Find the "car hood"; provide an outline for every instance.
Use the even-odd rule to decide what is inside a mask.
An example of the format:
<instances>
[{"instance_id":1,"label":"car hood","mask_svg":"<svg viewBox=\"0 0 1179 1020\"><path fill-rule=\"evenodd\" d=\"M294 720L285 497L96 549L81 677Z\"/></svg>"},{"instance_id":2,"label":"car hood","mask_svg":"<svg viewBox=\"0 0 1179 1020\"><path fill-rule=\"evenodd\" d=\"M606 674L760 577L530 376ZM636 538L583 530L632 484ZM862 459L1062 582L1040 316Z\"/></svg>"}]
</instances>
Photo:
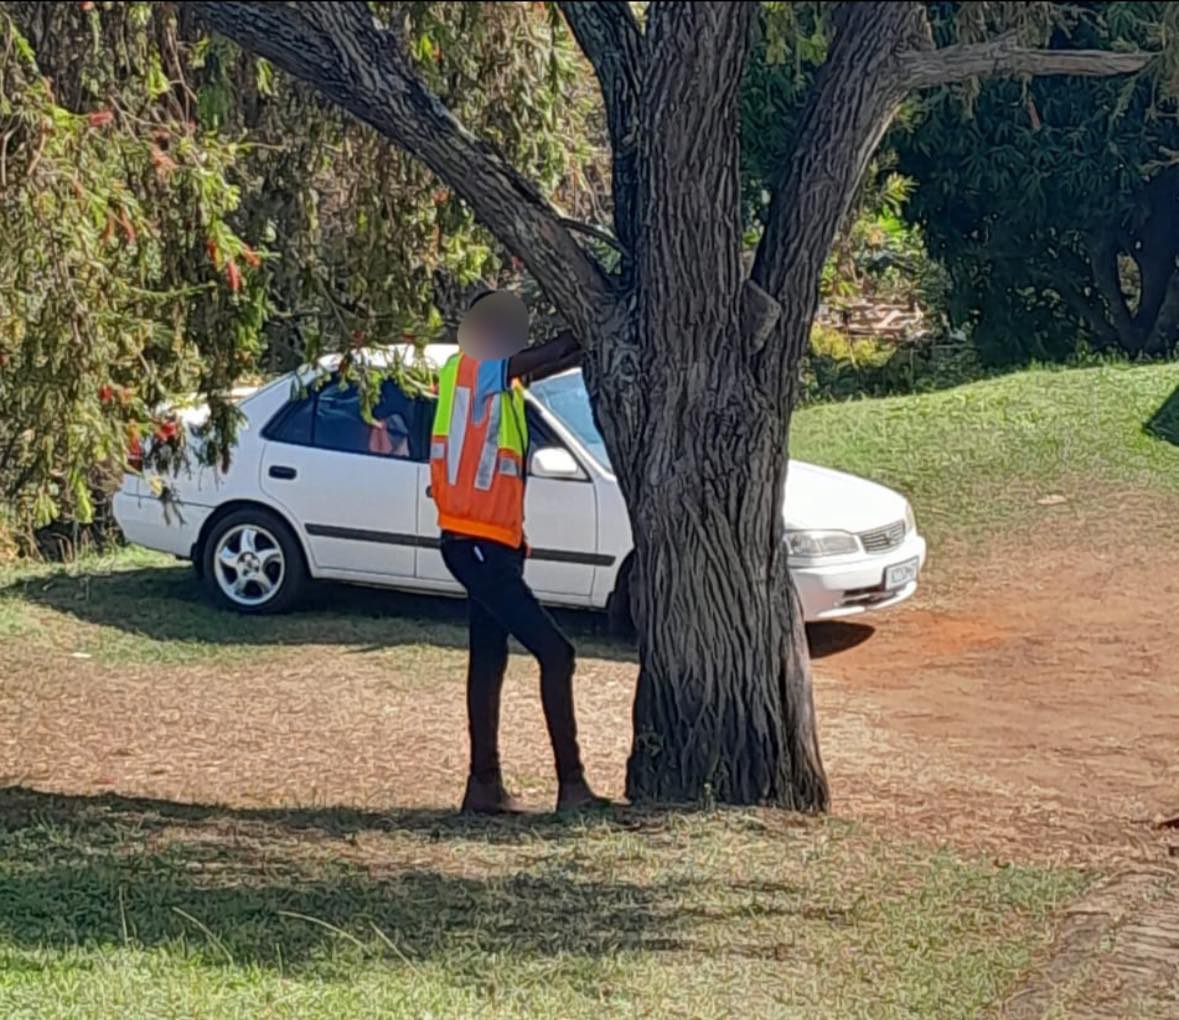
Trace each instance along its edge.
<instances>
[{"instance_id":1,"label":"car hood","mask_svg":"<svg viewBox=\"0 0 1179 1020\"><path fill-rule=\"evenodd\" d=\"M785 490L784 519L789 530L843 530L856 533L888 525L904 518L906 501L902 495L884 486L846 473L791 459L788 468Z\"/></svg>"}]
</instances>

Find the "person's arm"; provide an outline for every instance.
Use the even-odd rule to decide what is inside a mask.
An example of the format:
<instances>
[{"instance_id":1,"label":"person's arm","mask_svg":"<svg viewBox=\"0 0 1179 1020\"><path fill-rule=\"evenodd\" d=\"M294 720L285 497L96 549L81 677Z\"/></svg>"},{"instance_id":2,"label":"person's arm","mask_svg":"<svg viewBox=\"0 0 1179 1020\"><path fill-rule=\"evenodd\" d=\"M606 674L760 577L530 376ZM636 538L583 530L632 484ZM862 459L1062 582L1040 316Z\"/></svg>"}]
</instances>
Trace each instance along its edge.
<instances>
[{"instance_id":1,"label":"person's arm","mask_svg":"<svg viewBox=\"0 0 1179 1020\"><path fill-rule=\"evenodd\" d=\"M543 379L576 366L582 361L582 351L580 345L569 331L564 331L556 337L542 344L520 351L508 360L507 375L509 382L517 379L526 384Z\"/></svg>"}]
</instances>

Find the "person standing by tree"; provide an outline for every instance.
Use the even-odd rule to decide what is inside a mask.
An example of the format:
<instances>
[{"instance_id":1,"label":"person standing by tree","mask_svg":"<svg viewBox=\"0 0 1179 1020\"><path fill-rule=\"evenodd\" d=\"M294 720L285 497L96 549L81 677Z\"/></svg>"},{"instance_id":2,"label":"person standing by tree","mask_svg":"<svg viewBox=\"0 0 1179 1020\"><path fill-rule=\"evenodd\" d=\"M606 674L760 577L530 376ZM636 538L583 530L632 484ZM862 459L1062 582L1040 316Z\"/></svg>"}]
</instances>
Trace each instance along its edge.
<instances>
[{"instance_id":1,"label":"person standing by tree","mask_svg":"<svg viewBox=\"0 0 1179 1020\"><path fill-rule=\"evenodd\" d=\"M504 787L498 749L500 698L508 657L508 636L514 636L540 664L542 700L559 782L558 811L607 804L586 783L577 740L572 685L575 649L525 583L524 494L528 436L521 382L542 378L578 363L581 349L569 333L531 349L524 349L528 328L528 313L519 298L506 291L484 291L473 300L458 330L460 351L441 369L431 447L431 489L438 511L442 558L469 598L469 654L467 697L471 765L461 810L472 813L511 813L522 809Z\"/></svg>"}]
</instances>

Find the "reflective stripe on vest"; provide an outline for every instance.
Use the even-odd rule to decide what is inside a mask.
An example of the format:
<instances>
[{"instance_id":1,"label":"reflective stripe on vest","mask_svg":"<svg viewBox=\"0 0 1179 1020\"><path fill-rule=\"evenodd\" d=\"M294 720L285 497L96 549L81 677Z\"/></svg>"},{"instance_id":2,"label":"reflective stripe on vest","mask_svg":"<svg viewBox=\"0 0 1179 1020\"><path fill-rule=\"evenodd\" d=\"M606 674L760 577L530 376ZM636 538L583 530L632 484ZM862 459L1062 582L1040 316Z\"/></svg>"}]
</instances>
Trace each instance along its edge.
<instances>
[{"instance_id":1,"label":"reflective stripe on vest","mask_svg":"<svg viewBox=\"0 0 1179 1020\"><path fill-rule=\"evenodd\" d=\"M502 400L500 394L489 399L488 421L480 454L479 464L475 479L475 488L486 491L490 489L496 468L499 449L500 420Z\"/></svg>"},{"instance_id":2,"label":"reflective stripe on vest","mask_svg":"<svg viewBox=\"0 0 1179 1020\"><path fill-rule=\"evenodd\" d=\"M447 475L448 483L453 486L457 483L460 461L465 439L467 423L469 416L471 400L471 389L460 386L453 391L452 406L448 427L447 460Z\"/></svg>"}]
</instances>

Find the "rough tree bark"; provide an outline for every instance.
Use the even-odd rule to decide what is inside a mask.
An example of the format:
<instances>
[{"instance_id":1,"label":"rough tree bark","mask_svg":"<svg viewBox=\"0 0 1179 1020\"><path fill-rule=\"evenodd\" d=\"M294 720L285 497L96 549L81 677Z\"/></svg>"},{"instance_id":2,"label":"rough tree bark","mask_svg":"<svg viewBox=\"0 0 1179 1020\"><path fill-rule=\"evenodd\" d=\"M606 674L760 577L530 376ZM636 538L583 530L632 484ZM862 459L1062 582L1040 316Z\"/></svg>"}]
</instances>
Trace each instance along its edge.
<instances>
[{"instance_id":1,"label":"rough tree bark","mask_svg":"<svg viewBox=\"0 0 1179 1020\"><path fill-rule=\"evenodd\" d=\"M623 251L623 272L610 279L577 245L554 209L489 147L470 136L415 75L394 29L376 24L366 3L196 3L209 24L306 81L424 161L470 204L481 221L524 261L582 342L590 396L628 505L635 542L634 599L641 660L627 788L633 799L770 803L810 811L826 809L830 797L819 750L801 612L787 571L782 512L790 416L798 369L816 308L821 267L863 170L906 91L980 74L1120 73L1143 66L1142 54L1058 53L1021 48L1009 40L934 50L921 3L870 2L833 5L833 41L809 97L798 146L777 183L751 277L742 278L738 95L756 4L660 2L649 6L641 27L625 2L568 3L559 5L601 83L614 155L615 232Z\"/></svg>"},{"instance_id":2,"label":"rough tree bark","mask_svg":"<svg viewBox=\"0 0 1179 1020\"><path fill-rule=\"evenodd\" d=\"M746 4L653 5L644 32L638 107L637 200L644 224L636 243L634 304L626 336L604 343L592 381L630 512L635 540L634 604L641 663L634 709L634 741L626 787L632 800L695 801L707 790L725 802L769 802L820 810L828 802L804 658L784 654L792 643L789 583L781 554L781 470L785 457L784 404L755 368L754 349L765 338L761 320L777 316L777 303L748 300L742 270L739 196L738 95L753 8ZM624 367L637 366L637 378L615 371L618 348L642 352ZM802 719L787 712L787 688L801 684Z\"/></svg>"}]
</instances>

